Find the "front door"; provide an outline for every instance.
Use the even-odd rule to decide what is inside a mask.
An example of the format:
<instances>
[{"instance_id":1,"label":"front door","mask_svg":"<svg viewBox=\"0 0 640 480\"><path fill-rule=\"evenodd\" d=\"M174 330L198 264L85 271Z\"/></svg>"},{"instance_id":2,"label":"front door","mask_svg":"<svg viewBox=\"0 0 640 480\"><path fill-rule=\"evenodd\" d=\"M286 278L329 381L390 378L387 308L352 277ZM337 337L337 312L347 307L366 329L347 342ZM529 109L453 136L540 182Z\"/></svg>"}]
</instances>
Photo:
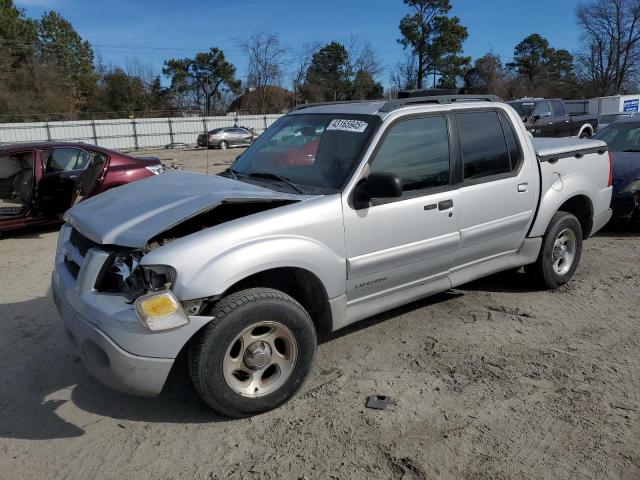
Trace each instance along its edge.
<instances>
[{"instance_id":1,"label":"front door","mask_svg":"<svg viewBox=\"0 0 640 480\"><path fill-rule=\"evenodd\" d=\"M537 185L537 175L531 162L524 162L524 150L507 116L503 111L487 110L455 113L462 148L463 180L460 189L458 216L461 232L461 239L456 262L456 270L470 265L513 253L521 246L528 228L534 216Z\"/></svg>"},{"instance_id":2,"label":"front door","mask_svg":"<svg viewBox=\"0 0 640 480\"><path fill-rule=\"evenodd\" d=\"M43 212L50 216L60 215L71 207L77 181L91 161L91 155L80 148L65 147L52 149L42 153L43 164L45 169L42 177L38 185L38 203Z\"/></svg>"},{"instance_id":3,"label":"front door","mask_svg":"<svg viewBox=\"0 0 640 480\"><path fill-rule=\"evenodd\" d=\"M449 129L447 119L439 114L402 119L391 124L387 129L367 168L371 172L387 172L396 174L403 182L403 195L399 198L373 200L367 208L355 209L349 196L345 196L343 203L347 265L347 301L350 306L379 298L438 279L445 280L454 259L459 240L457 208L458 192L452 185Z\"/></svg>"}]
</instances>

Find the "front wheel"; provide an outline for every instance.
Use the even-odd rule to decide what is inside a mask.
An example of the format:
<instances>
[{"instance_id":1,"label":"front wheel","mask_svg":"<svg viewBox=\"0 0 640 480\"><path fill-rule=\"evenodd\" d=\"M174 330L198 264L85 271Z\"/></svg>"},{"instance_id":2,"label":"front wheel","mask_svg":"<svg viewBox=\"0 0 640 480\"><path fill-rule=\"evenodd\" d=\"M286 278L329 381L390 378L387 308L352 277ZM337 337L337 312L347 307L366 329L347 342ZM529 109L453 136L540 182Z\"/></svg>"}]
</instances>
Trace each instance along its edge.
<instances>
[{"instance_id":1,"label":"front wheel","mask_svg":"<svg viewBox=\"0 0 640 480\"><path fill-rule=\"evenodd\" d=\"M312 321L305 309L291 297L279 291L265 288L256 288L241 291L224 298L215 305L213 312L214 319L199 334L190 347L188 352L190 373L194 386L205 403L222 415L239 418L261 413L277 407L291 398L303 384L314 363L317 346L316 332Z\"/></svg>"},{"instance_id":2,"label":"front wheel","mask_svg":"<svg viewBox=\"0 0 640 480\"><path fill-rule=\"evenodd\" d=\"M584 130L579 136L580 139L590 139L591 137L592 136L590 131L588 130Z\"/></svg>"},{"instance_id":3,"label":"front wheel","mask_svg":"<svg viewBox=\"0 0 640 480\"><path fill-rule=\"evenodd\" d=\"M224 140L219 143L219 148L223 150L226 150L228 147L228 143Z\"/></svg>"},{"instance_id":4,"label":"front wheel","mask_svg":"<svg viewBox=\"0 0 640 480\"><path fill-rule=\"evenodd\" d=\"M572 214L566 212L558 211L552 218L543 238L542 246L537 261L532 265L527 267L527 271L541 287L551 289L557 288L568 282L574 274L580 260L582 249L582 228L577 218Z\"/></svg>"}]
</instances>

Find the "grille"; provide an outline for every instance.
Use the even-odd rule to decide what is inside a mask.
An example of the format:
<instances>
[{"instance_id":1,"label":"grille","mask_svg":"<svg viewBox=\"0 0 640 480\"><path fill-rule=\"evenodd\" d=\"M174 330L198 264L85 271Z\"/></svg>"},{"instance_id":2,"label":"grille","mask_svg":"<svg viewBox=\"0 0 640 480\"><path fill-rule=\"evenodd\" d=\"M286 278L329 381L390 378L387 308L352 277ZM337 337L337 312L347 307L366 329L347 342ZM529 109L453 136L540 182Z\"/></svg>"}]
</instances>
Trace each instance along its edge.
<instances>
[{"instance_id":1,"label":"grille","mask_svg":"<svg viewBox=\"0 0 640 480\"><path fill-rule=\"evenodd\" d=\"M75 246L83 257L87 254L88 250L92 248L98 247L99 245L85 237L75 229L72 229L69 240L71 244Z\"/></svg>"},{"instance_id":2,"label":"grille","mask_svg":"<svg viewBox=\"0 0 640 480\"><path fill-rule=\"evenodd\" d=\"M73 261L65 257L64 259L64 263L66 267L70 273L73 277L73 278L77 280L80 270L80 266Z\"/></svg>"}]
</instances>

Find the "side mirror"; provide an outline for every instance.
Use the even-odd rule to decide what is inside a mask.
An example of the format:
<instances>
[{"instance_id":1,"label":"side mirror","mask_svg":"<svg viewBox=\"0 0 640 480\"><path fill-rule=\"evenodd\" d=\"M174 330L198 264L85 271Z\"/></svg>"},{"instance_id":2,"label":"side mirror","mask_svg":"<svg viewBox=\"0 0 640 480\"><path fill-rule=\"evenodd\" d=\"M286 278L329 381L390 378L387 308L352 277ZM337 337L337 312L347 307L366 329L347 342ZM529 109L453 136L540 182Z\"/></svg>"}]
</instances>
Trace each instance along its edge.
<instances>
[{"instance_id":1,"label":"side mirror","mask_svg":"<svg viewBox=\"0 0 640 480\"><path fill-rule=\"evenodd\" d=\"M402 196L402 180L395 174L387 172L374 172L369 175L358 187L355 194L354 201L356 208L366 208L369 204L370 200L376 198L398 198Z\"/></svg>"}]
</instances>

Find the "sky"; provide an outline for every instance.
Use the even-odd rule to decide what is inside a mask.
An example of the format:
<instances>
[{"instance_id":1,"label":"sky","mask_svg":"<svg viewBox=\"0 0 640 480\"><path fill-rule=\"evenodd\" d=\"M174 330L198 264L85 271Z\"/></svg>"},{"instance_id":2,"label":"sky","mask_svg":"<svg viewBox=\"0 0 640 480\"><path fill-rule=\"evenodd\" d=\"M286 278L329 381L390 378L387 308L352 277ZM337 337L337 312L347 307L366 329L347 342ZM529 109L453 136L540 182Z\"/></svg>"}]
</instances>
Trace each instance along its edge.
<instances>
[{"instance_id":1,"label":"sky","mask_svg":"<svg viewBox=\"0 0 640 480\"><path fill-rule=\"evenodd\" d=\"M239 78L246 73L246 60L237 45L239 39L258 31L276 32L293 56L306 43L311 41L347 43L352 35L370 42L377 52L385 71L380 80L387 85L390 71L403 56L403 48L397 43L399 21L409 10L401 0L325 0L313 2L306 0L231 0L184 0L178 1L144 0L14 0L18 7L25 9L27 16L37 18L45 11L56 10L69 20L83 38L90 41L105 63L124 65L136 56L160 74L164 59L188 57L215 46L221 49L237 69ZM580 0L537 0L530 2L519 0L450 0L453 6L452 15L457 15L468 29L469 36L465 44L465 54L475 59L489 51L499 54L505 62L510 61L516 44L531 33L539 33L549 40L552 47L573 52L578 48L579 41L573 13Z\"/></svg>"}]
</instances>

